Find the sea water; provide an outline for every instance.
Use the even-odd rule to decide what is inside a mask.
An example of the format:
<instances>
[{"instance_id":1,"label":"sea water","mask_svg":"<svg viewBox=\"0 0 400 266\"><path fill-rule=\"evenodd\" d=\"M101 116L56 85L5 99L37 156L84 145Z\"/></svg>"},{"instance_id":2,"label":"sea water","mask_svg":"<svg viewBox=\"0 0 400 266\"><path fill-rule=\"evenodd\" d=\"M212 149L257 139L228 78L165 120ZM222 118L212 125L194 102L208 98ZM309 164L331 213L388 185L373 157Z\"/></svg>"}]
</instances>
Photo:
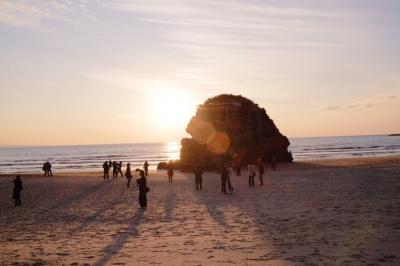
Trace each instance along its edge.
<instances>
[{"instance_id":1,"label":"sea water","mask_svg":"<svg viewBox=\"0 0 400 266\"><path fill-rule=\"evenodd\" d=\"M54 172L69 171L81 171L102 170L102 164L106 161L110 160L115 161L122 161L123 163L130 162L133 169L141 167L146 159L153 169L159 162L179 159L180 146L179 142L163 143L125 144L90 145L68 146L34 147L4 147L0 148L0 173L41 172L43 163L48 160L52 163ZM289 149L292 153L295 160L306 160L330 158L362 157L369 156L400 155L400 137L391 137L382 135L380 136L359 136L337 137L299 138L290 138L291 145Z\"/></svg>"}]
</instances>

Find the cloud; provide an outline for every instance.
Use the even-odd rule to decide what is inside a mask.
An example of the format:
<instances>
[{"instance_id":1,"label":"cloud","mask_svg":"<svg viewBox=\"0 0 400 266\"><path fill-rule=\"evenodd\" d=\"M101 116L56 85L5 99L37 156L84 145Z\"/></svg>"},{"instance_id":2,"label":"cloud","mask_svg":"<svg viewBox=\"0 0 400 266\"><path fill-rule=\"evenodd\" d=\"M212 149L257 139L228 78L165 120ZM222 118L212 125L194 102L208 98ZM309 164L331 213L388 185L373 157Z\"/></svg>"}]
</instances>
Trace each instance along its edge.
<instances>
[{"instance_id":1,"label":"cloud","mask_svg":"<svg viewBox=\"0 0 400 266\"><path fill-rule=\"evenodd\" d=\"M228 73L234 76L246 76L250 78L265 78L282 77L279 75L299 75L299 62L308 62L300 65L302 71L321 71L330 60L320 60L319 54L321 50L333 52L341 51L361 45L345 35L353 36L354 27L343 27L349 23L355 25L371 14L364 10L346 9L339 5L330 4L320 5L312 5L303 3L248 1L207 0L201 1L158 0L126 1L120 0L109 2L106 6L118 12L126 12L132 14L131 18L144 23L157 25L157 32L161 32L162 43L180 52L187 58L186 64L177 66L172 72L179 78L183 76L196 83L201 83L218 73ZM213 84L218 78L206 82Z\"/></svg>"},{"instance_id":2,"label":"cloud","mask_svg":"<svg viewBox=\"0 0 400 266\"><path fill-rule=\"evenodd\" d=\"M75 23L77 19L72 19L71 17L77 14L86 13L86 1L82 0L78 0L73 2L69 1L33 1L2 0L0 3L0 25L26 28L39 29L45 25L45 21L49 20L62 21L62 22Z\"/></svg>"},{"instance_id":3,"label":"cloud","mask_svg":"<svg viewBox=\"0 0 400 266\"><path fill-rule=\"evenodd\" d=\"M334 106L330 105L326 107L322 110L328 111L332 111L341 109L341 107L339 106Z\"/></svg>"}]
</instances>

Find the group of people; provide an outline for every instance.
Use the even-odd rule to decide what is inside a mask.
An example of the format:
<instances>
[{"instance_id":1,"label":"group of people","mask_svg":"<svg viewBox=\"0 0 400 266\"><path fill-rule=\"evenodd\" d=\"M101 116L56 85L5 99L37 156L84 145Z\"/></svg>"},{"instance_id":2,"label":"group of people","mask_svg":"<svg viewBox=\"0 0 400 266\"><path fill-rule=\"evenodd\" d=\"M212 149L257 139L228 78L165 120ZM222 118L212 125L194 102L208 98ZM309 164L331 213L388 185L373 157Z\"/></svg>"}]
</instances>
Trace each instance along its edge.
<instances>
[{"instance_id":1,"label":"group of people","mask_svg":"<svg viewBox=\"0 0 400 266\"><path fill-rule=\"evenodd\" d=\"M117 178L120 173L121 177L123 176L122 169L122 162L120 161L119 163L115 161L111 161L111 160L109 161L105 161L103 164L104 175L103 176L104 180L109 179L109 173L111 168L112 170L113 179Z\"/></svg>"},{"instance_id":2,"label":"group of people","mask_svg":"<svg viewBox=\"0 0 400 266\"><path fill-rule=\"evenodd\" d=\"M48 161L44 163L42 167L42 169L44 172L44 176L53 176L51 168L52 168L52 166L50 162Z\"/></svg>"},{"instance_id":3,"label":"group of people","mask_svg":"<svg viewBox=\"0 0 400 266\"><path fill-rule=\"evenodd\" d=\"M146 160L143 166L143 170L141 169L137 169L134 171L139 172L139 178L137 178L137 187L139 191L139 203L142 209L147 207L147 198L146 194L151 190L147 186L147 180L149 164ZM103 180L109 180L109 172L112 167L113 173L113 179L118 177L119 173L121 177L124 175L122 172L122 167L123 165L121 161L118 163L110 160L103 163ZM133 176L130 163L127 163L126 172L125 170L125 176L127 180L127 184L126 185L129 189Z\"/></svg>"}]
</instances>

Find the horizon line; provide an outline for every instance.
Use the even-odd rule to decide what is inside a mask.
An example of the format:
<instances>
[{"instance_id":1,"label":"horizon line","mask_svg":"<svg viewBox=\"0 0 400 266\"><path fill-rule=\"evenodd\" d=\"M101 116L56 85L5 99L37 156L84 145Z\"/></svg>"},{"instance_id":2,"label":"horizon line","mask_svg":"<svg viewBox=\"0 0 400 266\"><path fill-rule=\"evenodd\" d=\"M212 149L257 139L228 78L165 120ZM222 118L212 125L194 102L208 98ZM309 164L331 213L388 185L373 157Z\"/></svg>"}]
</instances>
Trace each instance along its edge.
<instances>
[{"instance_id":1,"label":"horizon line","mask_svg":"<svg viewBox=\"0 0 400 266\"><path fill-rule=\"evenodd\" d=\"M60 144L28 145L30 144L24 145L2 144L0 144L0 148L40 148L63 147L86 146L96 146L119 145L125 145L154 144L158 144L175 142L179 143L181 141L179 140L173 140L169 141L165 141L143 142L132 142L116 143L112 143L78 144ZM366 136L364 137L373 136L388 136L391 134L398 134L396 133L388 133L384 134L365 134L357 135L359 134L349 135L332 135L318 136L296 137L288 137L289 141L291 139L318 138L322 138L343 137L361 137Z\"/></svg>"}]
</instances>

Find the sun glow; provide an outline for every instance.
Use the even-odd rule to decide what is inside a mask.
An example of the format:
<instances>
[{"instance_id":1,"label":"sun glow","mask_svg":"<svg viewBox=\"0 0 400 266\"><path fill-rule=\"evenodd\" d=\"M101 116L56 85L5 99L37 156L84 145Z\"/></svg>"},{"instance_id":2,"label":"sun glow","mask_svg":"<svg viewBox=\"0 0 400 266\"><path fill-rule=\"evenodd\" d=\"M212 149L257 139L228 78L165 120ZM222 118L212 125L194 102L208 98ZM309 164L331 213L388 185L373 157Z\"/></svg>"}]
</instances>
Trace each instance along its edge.
<instances>
[{"instance_id":1,"label":"sun glow","mask_svg":"<svg viewBox=\"0 0 400 266\"><path fill-rule=\"evenodd\" d=\"M151 112L153 117L153 121L158 125L160 125L165 128L166 127L185 127L189 121L191 117L195 114L196 106L195 102L193 98L190 94L183 90L175 89L167 89L162 89L156 90L152 96L153 106Z\"/></svg>"}]
</instances>

